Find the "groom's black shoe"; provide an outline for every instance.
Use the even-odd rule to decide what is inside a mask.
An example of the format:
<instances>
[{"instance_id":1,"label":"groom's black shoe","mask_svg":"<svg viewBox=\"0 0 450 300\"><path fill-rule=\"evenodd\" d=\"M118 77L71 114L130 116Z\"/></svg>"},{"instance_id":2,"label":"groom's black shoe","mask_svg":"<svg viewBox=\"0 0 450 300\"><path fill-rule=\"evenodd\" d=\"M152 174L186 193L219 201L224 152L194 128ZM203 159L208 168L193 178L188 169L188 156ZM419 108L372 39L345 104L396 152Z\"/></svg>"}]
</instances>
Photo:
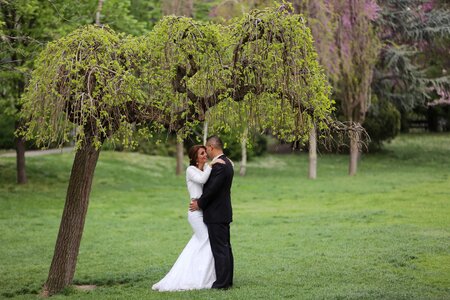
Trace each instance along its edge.
<instances>
[{"instance_id":1,"label":"groom's black shoe","mask_svg":"<svg viewBox=\"0 0 450 300\"><path fill-rule=\"evenodd\" d=\"M231 286L233 285L232 282L231 284L225 285L217 285L213 284L211 288L214 289L227 290L233 287Z\"/></svg>"},{"instance_id":2,"label":"groom's black shoe","mask_svg":"<svg viewBox=\"0 0 450 300\"><path fill-rule=\"evenodd\" d=\"M232 285L224 287L212 287L212 289L223 290L227 290L232 288Z\"/></svg>"}]
</instances>

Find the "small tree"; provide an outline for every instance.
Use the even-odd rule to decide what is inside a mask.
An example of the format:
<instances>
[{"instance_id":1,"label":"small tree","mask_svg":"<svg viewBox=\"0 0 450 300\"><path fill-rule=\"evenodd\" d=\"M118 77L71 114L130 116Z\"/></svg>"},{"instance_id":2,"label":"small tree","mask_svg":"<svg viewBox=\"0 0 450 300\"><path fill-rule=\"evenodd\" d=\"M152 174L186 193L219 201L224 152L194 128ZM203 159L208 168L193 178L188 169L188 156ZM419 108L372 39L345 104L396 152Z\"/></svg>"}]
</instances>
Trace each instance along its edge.
<instances>
[{"instance_id":1,"label":"small tree","mask_svg":"<svg viewBox=\"0 0 450 300\"><path fill-rule=\"evenodd\" d=\"M359 0L357 1L337 1L338 9L341 13L337 38L338 50L341 62L340 67L340 73L342 77L339 81L339 96L342 102L342 111L347 121L355 122L361 124L364 122L370 103L371 91L371 86L374 68L379 51L380 45L371 22L372 16L368 7L374 5L370 0ZM355 175L357 171L357 165L360 151L359 147L360 143L360 138L359 134L353 132L350 136L350 148L349 175Z\"/></svg>"}]
</instances>

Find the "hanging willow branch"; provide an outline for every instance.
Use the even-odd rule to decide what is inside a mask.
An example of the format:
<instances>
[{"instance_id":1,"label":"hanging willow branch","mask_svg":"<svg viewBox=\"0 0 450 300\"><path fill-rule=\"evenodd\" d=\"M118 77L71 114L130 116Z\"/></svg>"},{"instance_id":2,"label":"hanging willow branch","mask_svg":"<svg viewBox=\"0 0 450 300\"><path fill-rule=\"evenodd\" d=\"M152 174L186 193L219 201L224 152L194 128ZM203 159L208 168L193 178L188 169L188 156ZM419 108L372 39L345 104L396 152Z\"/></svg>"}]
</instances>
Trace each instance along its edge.
<instances>
[{"instance_id":1,"label":"hanging willow branch","mask_svg":"<svg viewBox=\"0 0 450 300\"><path fill-rule=\"evenodd\" d=\"M358 140L358 150L361 151L368 150L368 146L370 142L370 137L364 127L360 123L348 121L343 122L336 120L332 120L330 119L328 123L328 129L320 131L322 145L329 151L331 151L334 149L338 149L343 146L348 146L350 139Z\"/></svg>"},{"instance_id":2,"label":"hanging willow branch","mask_svg":"<svg viewBox=\"0 0 450 300\"><path fill-rule=\"evenodd\" d=\"M26 133L28 138L36 138L38 145L47 146L52 143L59 144L69 141L71 132L75 130L74 139L80 144L88 140L99 146L107 138L120 127L121 122L126 121L128 116L126 104L128 97L135 97L133 89L134 81L132 77L128 76L130 71L128 67L121 63L124 59L122 50L124 45L122 37L106 27L89 26L78 30L67 36L49 44L39 57L24 99L23 117L28 120Z\"/></svg>"},{"instance_id":3,"label":"hanging willow branch","mask_svg":"<svg viewBox=\"0 0 450 300\"><path fill-rule=\"evenodd\" d=\"M326 120L333 110L330 98L330 87L323 70L317 60L317 54L314 48L311 33L302 16L292 14L288 5L283 5L279 7L253 11L245 15L237 22L231 26L230 34L233 47L231 65L232 79L231 94L229 99L213 108L210 123L218 129L225 129L241 132L244 127L260 132L267 129L280 138L287 140L298 140L306 137L313 123L317 123L320 128L327 128Z\"/></svg>"}]
</instances>

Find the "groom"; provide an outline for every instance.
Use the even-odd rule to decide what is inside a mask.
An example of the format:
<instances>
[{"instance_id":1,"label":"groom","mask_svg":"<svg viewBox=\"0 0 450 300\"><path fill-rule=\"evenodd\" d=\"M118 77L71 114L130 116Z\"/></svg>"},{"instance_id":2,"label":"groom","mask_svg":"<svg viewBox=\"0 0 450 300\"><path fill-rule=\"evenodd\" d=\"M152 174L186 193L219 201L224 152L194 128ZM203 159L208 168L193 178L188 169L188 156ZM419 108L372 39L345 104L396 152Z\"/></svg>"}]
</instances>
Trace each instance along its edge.
<instances>
[{"instance_id":1,"label":"groom","mask_svg":"<svg viewBox=\"0 0 450 300\"><path fill-rule=\"evenodd\" d=\"M202 209L204 222L207 225L211 247L215 262L216 279L211 288L222 289L226 289L231 287L233 283L233 272L234 264L232 250L230 242L230 224L232 221L232 209L230 192L234 173L232 163L223 153L223 144L218 136L213 135L207 139L206 146L207 155L210 159L215 160L219 158L226 162L225 164L217 163L213 165L210 176L203 189L203 195L198 199L194 199L189 206L191 211Z\"/></svg>"}]
</instances>

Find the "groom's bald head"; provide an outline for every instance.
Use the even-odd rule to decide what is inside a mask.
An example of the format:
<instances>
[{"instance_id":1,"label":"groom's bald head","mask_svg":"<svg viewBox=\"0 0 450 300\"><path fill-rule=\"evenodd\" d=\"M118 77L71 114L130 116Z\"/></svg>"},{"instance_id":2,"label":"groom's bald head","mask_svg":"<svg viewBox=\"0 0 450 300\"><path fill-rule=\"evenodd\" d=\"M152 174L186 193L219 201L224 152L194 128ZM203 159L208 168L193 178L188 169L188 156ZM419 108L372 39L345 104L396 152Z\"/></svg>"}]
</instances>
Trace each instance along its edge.
<instances>
[{"instance_id":1,"label":"groom's bald head","mask_svg":"<svg viewBox=\"0 0 450 300\"><path fill-rule=\"evenodd\" d=\"M208 137L206 142L206 146L211 146L216 149L221 150L223 150L223 144L220 138L216 135L211 135L213 136Z\"/></svg>"},{"instance_id":2,"label":"groom's bald head","mask_svg":"<svg viewBox=\"0 0 450 300\"><path fill-rule=\"evenodd\" d=\"M214 135L213 135L209 137L208 136L206 143L206 148L207 154L210 159L212 159L217 156L223 154L223 144L221 140L218 136Z\"/></svg>"}]
</instances>

